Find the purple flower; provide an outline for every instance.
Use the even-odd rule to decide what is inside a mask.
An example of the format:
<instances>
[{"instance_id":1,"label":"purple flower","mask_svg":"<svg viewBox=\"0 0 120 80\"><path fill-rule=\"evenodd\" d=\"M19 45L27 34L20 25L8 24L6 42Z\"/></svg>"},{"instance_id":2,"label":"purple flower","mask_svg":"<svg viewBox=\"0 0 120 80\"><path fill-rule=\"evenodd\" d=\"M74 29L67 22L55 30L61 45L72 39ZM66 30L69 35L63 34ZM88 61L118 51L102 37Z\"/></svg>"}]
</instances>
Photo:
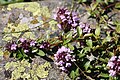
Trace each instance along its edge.
<instances>
[{"instance_id":1,"label":"purple flower","mask_svg":"<svg viewBox=\"0 0 120 80\"><path fill-rule=\"evenodd\" d=\"M112 68L116 65L112 62L108 62L107 66L110 66L108 67Z\"/></svg>"},{"instance_id":2,"label":"purple flower","mask_svg":"<svg viewBox=\"0 0 120 80\"><path fill-rule=\"evenodd\" d=\"M60 67L58 68L65 72L68 70L64 67Z\"/></svg>"},{"instance_id":3,"label":"purple flower","mask_svg":"<svg viewBox=\"0 0 120 80\"><path fill-rule=\"evenodd\" d=\"M62 29L61 24L57 24L58 28L61 29Z\"/></svg>"},{"instance_id":4,"label":"purple flower","mask_svg":"<svg viewBox=\"0 0 120 80\"><path fill-rule=\"evenodd\" d=\"M66 18L65 17L64 15L60 15L60 17L62 20Z\"/></svg>"},{"instance_id":5,"label":"purple flower","mask_svg":"<svg viewBox=\"0 0 120 80\"><path fill-rule=\"evenodd\" d=\"M58 23L60 25L57 25L59 28L65 32L67 32L72 29L76 28L79 24L79 18L77 13L76 12L72 12L70 11L66 8L60 8L56 14L55 13L54 18Z\"/></svg>"},{"instance_id":6,"label":"purple flower","mask_svg":"<svg viewBox=\"0 0 120 80\"><path fill-rule=\"evenodd\" d=\"M40 46L39 47L39 48L44 49L49 49L50 47L50 43L46 42L42 42Z\"/></svg>"},{"instance_id":7,"label":"purple flower","mask_svg":"<svg viewBox=\"0 0 120 80\"><path fill-rule=\"evenodd\" d=\"M89 33L90 33L91 29L89 25L85 23L80 22L79 19L78 13L71 11L73 12L70 11L66 8L60 8L56 14L55 13L54 18L58 23L58 25L57 25L59 29L63 30L65 32L69 32L67 31L74 30L76 34L77 30L75 29L79 26L82 30L84 34Z\"/></svg>"},{"instance_id":8,"label":"purple flower","mask_svg":"<svg viewBox=\"0 0 120 80\"><path fill-rule=\"evenodd\" d=\"M61 22L64 22L68 19L65 18L61 20L63 21Z\"/></svg>"},{"instance_id":9,"label":"purple flower","mask_svg":"<svg viewBox=\"0 0 120 80\"><path fill-rule=\"evenodd\" d=\"M91 29L89 25L84 23L79 23L79 27L83 30L83 33L90 33Z\"/></svg>"},{"instance_id":10,"label":"purple flower","mask_svg":"<svg viewBox=\"0 0 120 80\"><path fill-rule=\"evenodd\" d=\"M29 50L24 50L25 53L29 52Z\"/></svg>"},{"instance_id":11,"label":"purple flower","mask_svg":"<svg viewBox=\"0 0 120 80\"><path fill-rule=\"evenodd\" d=\"M33 46L34 45L34 41L30 40L27 40L23 38L20 38L20 43L21 41L20 46L20 48L23 49L24 52L26 53L30 51L30 46Z\"/></svg>"},{"instance_id":12,"label":"purple flower","mask_svg":"<svg viewBox=\"0 0 120 80\"><path fill-rule=\"evenodd\" d=\"M17 46L15 43L11 45L11 50L16 50Z\"/></svg>"},{"instance_id":13,"label":"purple flower","mask_svg":"<svg viewBox=\"0 0 120 80\"><path fill-rule=\"evenodd\" d=\"M117 57L118 56L112 56L110 59L110 61L115 61Z\"/></svg>"},{"instance_id":14,"label":"purple flower","mask_svg":"<svg viewBox=\"0 0 120 80\"><path fill-rule=\"evenodd\" d=\"M37 42L35 41L31 41L30 44L30 46L35 46Z\"/></svg>"},{"instance_id":15,"label":"purple flower","mask_svg":"<svg viewBox=\"0 0 120 80\"><path fill-rule=\"evenodd\" d=\"M67 10L65 13L66 15L70 15L71 12Z\"/></svg>"},{"instance_id":16,"label":"purple flower","mask_svg":"<svg viewBox=\"0 0 120 80\"><path fill-rule=\"evenodd\" d=\"M22 38L20 38L21 43L22 42L26 41L26 39Z\"/></svg>"},{"instance_id":17,"label":"purple flower","mask_svg":"<svg viewBox=\"0 0 120 80\"><path fill-rule=\"evenodd\" d=\"M11 51L15 51L17 48L18 47L16 43L15 42L9 43L11 42L7 43L5 47L6 47L6 50Z\"/></svg>"},{"instance_id":18,"label":"purple flower","mask_svg":"<svg viewBox=\"0 0 120 80\"><path fill-rule=\"evenodd\" d=\"M64 62L61 60L60 62L59 60L59 65L62 66L63 66Z\"/></svg>"},{"instance_id":19,"label":"purple flower","mask_svg":"<svg viewBox=\"0 0 120 80\"><path fill-rule=\"evenodd\" d=\"M73 19L74 23L76 21L79 21L79 18L76 16L74 16Z\"/></svg>"},{"instance_id":20,"label":"purple flower","mask_svg":"<svg viewBox=\"0 0 120 80\"><path fill-rule=\"evenodd\" d=\"M78 15L76 12L72 12L72 16L74 17Z\"/></svg>"},{"instance_id":21,"label":"purple flower","mask_svg":"<svg viewBox=\"0 0 120 80\"><path fill-rule=\"evenodd\" d=\"M22 49L23 47L24 51L25 49L29 49L30 43L29 42L25 42L20 45Z\"/></svg>"},{"instance_id":22,"label":"purple flower","mask_svg":"<svg viewBox=\"0 0 120 80\"><path fill-rule=\"evenodd\" d=\"M120 70L120 67L118 67L118 70Z\"/></svg>"},{"instance_id":23,"label":"purple flower","mask_svg":"<svg viewBox=\"0 0 120 80\"><path fill-rule=\"evenodd\" d=\"M112 70L109 70L110 75L109 73L109 75L114 77L116 75L116 71Z\"/></svg>"},{"instance_id":24,"label":"purple flower","mask_svg":"<svg viewBox=\"0 0 120 80\"><path fill-rule=\"evenodd\" d=\"M66 56L65 57L66 61L69 61L71 59L71 55L69 54Z\"/></svg>"},{"instance_id":25,"label":"purple flower","mask_svg":"<svg viewBox=\"0 0 120 80\"><path fill-rule=\"evenodd\" d=\"M70 49L63 46L62 47L58 49L57 54L64 52L71 52L72 53L72 51L70 51Z\"/></svg>"},{"instance_id":26,"label":"purple flower","mask_svg":"<svg viewBox=\"0 0 120 80\"><path fill-rule=\"evenodd\" d=\"M71 24L72 22L72 20L68 20L68 24Z\"/></svg>"},{"instance_id":27,"label":"purple flower","mask_svg":"<svg viewBox=\"0 0 120 80\"><path fill-rule=\"evenodd\" d=\"M118 56L112 56L109 61L107 65L110 69L110 71L109 69L110 76L116 76L118 72L119 74L120 72L120 57Z\"/></svg>"},{"instance_id":28,"label":"purple flower","mask_svg":"<svg viewBox=\"0 0 120 80\"><path fill-rule=\"evenodd\" d=\"M72 66L72 62L75 61L75 57L70 54L74 52L70 50L70 49L63 46L60 48L59 48L57 52L56 51L56 55L55 53L54 56L55 64L59 67L60 67L61 70L66 72L68 68Z\"/></svg>"},{"instance_id":29,"label":"purple flower","mask_svg":"<svg viewBox=\"0 0 120 80\"><path fill-rule=\"evenodd\" d=\"M69 67L73 64L69 63L66 63L66 66L64 67Z\"/></svg>"},{"instance_id":30,"label":"purple flower","mask_svg":"<svg viewBox=\"0 0 120 80\"><path fill-rule=\"evenodd\" d=\"M79 25L80 28L85 28L85 24L80 22Z\"/></svg>"},{"instance_id":31,"label":"purple flower","mask_svg":"<svg viewBox=\"0 0 120 80\"><path fill-rule=\"evenodd\" d=\"M75 27L79 24L76 23L73 23L72 26Z\"/></svg>"},{"instance_id":32,"label":"purple flower","mask_svg":"<svg viewBox=\"0 0 120 80\"><path fill-rule=\"evenodd\" d=\"M53 16L53 20L54 18L56 21L57 17L57 14L54 14Z\"/></svg>"}]
</instances>

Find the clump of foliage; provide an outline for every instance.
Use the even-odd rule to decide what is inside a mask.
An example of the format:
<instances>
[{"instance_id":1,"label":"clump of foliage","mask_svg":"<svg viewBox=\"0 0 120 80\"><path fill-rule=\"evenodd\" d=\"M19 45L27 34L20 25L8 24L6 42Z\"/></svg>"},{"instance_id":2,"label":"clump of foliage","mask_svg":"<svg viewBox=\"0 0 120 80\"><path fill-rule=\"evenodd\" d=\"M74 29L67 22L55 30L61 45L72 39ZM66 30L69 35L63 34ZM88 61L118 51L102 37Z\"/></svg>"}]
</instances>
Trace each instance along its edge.
<instances>
[{"instance_id":1,"label":"clump of foliage","mask_svg":"<svg viewBox=\"0 0 120 80\"><path fill-rule=\"evenodd\" d=\"M87 79L91 80L100 79L110 79L117 80L120 78L119 75L119 69L120 65L119 63L120 43L120 22L116 20L117 21L112 21L111 16L107 14L114 8L118 10L120 8L119 6L119 2L105 1L107 2L101 1L95 1L91 2L83 1L85 3L79 3L87 6L86 10L89 15L89 19L91 18L96 20L96 24L95 28L93 28L87 23L80 22L80 18L78 13L73 10L75 9L70 10L66 8L59 8L54 17L54 19L57 23L58 28L60 29L59 32L59 36L54 37L46 39L42 38L38 38L38 39L34 41L34 40L25 39L21 38L20 40L16 41L12 41L6 45L6 50L8 50L12 56L18 58L19 59L31 59L32 57L33 56L37 54L45 57L46 55L52 59L53 59L55 63L59 68L62 71L67 72L70 77L70 78L74 80L79 78L80 79Z\"/></svg>"},{"instance_id":2,"label":"clump of foliage","mask_svg":"<svg viewBox=\"0 0 120 80\"><path fill-rule=\"evenodd\" d=\"M6 44L6 50L7 50L11 53L10 56L11 57L15 57L19 59L28 59L32 60L30 59L34 57L34 55L45 56L45 53L41 50L48 50L50 45L48 42L43 42L43 41L38 43L37 41L33 40L29 39L31 40L27 40L23 38L21 38L16 42L11 42L10 44L10 42Z\"/></svg>"}]
</instances>

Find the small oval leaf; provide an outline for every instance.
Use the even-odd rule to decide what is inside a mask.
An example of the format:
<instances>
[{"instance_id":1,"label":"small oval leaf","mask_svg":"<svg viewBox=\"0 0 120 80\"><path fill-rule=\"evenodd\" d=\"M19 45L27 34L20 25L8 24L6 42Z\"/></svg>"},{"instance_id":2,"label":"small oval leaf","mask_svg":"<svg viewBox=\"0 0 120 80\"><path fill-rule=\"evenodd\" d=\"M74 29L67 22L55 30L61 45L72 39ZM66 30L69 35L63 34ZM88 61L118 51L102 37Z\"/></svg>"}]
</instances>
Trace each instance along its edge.
<instances>
[{"instance_id":1,"label":"small oval leaf","mask_svg":"<svg viewBox=\"0 0 120 80\"><path fill-rule=\"evenodd\" d=\"M45 56L45 53L41 50L38 51L40 52L36 53L40 56Z\"/></svg>"},{"instance_id":2,"label":"small oval leaf","mask_svg":"<svg viewBox=\"0 0 120 80\"><path fill-rule=\"evenodd\" d=\"M82 30L78 25L77 30L77 31L79 38L82 34Z\"/></svg>"},{"instance_id":3,"label":"small oval leaf","mask_svg":"<svg viewBox=\"0 0 120 80\"><path fill-rule=\"evenodd\" d=\"M97 27L95 31L95 35L98 36L100 35L100 27Z\"/></svg>"}]
</instances>

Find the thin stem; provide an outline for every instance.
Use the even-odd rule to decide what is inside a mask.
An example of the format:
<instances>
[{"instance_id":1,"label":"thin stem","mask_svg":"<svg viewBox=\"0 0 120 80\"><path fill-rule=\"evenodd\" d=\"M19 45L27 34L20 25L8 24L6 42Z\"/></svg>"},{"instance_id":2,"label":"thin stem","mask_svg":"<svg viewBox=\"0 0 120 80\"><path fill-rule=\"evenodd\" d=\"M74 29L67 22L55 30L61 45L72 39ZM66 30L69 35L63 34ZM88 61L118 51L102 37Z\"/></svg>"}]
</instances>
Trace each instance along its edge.
<instances>
[{"instance_id":1,"label":"thin stem","mask_svg":"<svg viewBox=\"0 0 120 80\"><path fill-rule=\"evenodd\" d=\"M78 68L85 77L89 80L96 80L92 78L91 77L86 75L78 65L74 62L73 63L77 66L75 67L79 67Z\"/></svg>"}]
</instances>

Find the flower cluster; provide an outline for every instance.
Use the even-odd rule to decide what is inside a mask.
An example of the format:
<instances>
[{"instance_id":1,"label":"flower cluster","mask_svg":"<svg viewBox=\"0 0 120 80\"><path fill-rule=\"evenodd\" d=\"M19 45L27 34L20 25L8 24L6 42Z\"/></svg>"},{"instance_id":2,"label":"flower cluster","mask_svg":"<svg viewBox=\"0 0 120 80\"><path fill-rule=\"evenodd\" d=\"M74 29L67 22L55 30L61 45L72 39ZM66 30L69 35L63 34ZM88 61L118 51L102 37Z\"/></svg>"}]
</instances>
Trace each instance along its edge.
<instances>
[{"instance_id":1,"label":"flower cluster","mask_svg":"<svg viewBox=\"0 0 120 80\"><path fill-rule=\"evenodd\" d=\"M66 32L67 32L71 30L75 30L77 27L78 25L83 31L83 33L90 33L91 30L89 25L81 22L79 21L79 17L77 13L76 12L72 12L70 11L66 8L60 8L56 14L54 15L54 19L57 20L58 24L57 25L60 29L65 31Z\"/></svg>"},{"instance_id":2,"label":"flower cluster","mask_svg":"<svg viewBox=\"0 0 120 80\"><path fill-rule=\"evenodd\" d=\"M35 47L37 44L37 42L33 40L27 40L23 38L20 38L19 43L20 41L19 45L20 43L19 47L22 48L25 53L31 52L30 51L30 47Z\"/></svg>"},{"instance_id":3,"label":"flower cluster","mask_svg":"<svg viewBox=\"0 0 120 80\"><path fill-rule=\"evenodd\" d=\"M47 49L46 50L50 48L50 43L48 42L42 42L39 48L43 49Z\"/></svg>"},{"instance_id":4,"label":"flower cluster","mask_svg":"<svg viewBox=\"0 0 120 80\"><path fill-rule=\"evenodd\" d=\"M14 42L10 43L10 41L7 45L6 43L6 49L9 51L14 52L12 51L17 51L18 49L21 50L21 48L24 52L25 53L30 53L32 50L32 48L38 49L42 49L49 50L50 46L50 43L48 42L44 42L46 41L39 43L34 40L28 39L30 40L28 40L24 38L20 38L17 43Z\"/></svg>"},{"instance_id":5,"label":"flower cluster","mask_svg":"<svg viewBox=\"0 0 120 80\"><path fill-rule=\"evenodd\" d=\"M75 57L70 54L71 53L73 53L70 49L63 46L60 48L59 48L57 52L55 53L57 54L54 54L55 63L59 68L60 69L65 72L67 72L67 69L71 67L72 66L72 62L75 61Z\"/></svg>"},{"instance_id":6,"label":"flower cluster","mask_svg":"<svg viewBox=\"0 0 120 80\"><path fill-rule=\"evenodd\" d=\"M18 48L16 43L15 42L9 43L11 42L7 43L5 47L6 47L6 50L11 51L16 51L17 49Z\"/></svg>"},{"instance_id":7,"label":"flower cluster","mask_svg":"<svg viewBox=\"0 0 120 80\"><path fill-rule=\"evenodd\" d=\"M120 70L120 56L112 56L107 65L110 69L109 72L111 77L112 76L116 76L118 72L119 74Z\"/></svg>"},{"instance_id":8,"label":"flower cluster","mask_svg":"<svg viewBox=\"0 0 120 80\"><path fill-rule=\"evenodd\" d=\"M37 42L33 40L27 40L23 38L20 38L18 42L18 43L13 42L11 43L6 44L6 49L9 51L16 51L17 49L21 49L26 53L30 52L30 47L35 47L37 44Z\"/></svg>"},{"instance_id":9,"label":"flower cluster","mask_svg":"<svg viewBox=\"0 0 120 80\"><path fill-rule=\"evenodd\" d=\"M89 33L90 33L91 30L90 25L89 25L86 23L79 23L79 26L82 30L84 34Z\"/></svg>"},{"instance_id":10,"label":"flower cluster","mask_svg":"<svg viewBox=\"0 0 120 80\"><path fill-rule=\"evenodd\" d=\"M54 19L58 21L56 22L60 23L56 25L60 28L60 29L65 31L66 32L67 32L72 29L76 28L79 24L79 18L77 13L75 12L71 12L66 8L60 8L57 13L57 14L54 15Z\"/></svg>"}]
</instances>

